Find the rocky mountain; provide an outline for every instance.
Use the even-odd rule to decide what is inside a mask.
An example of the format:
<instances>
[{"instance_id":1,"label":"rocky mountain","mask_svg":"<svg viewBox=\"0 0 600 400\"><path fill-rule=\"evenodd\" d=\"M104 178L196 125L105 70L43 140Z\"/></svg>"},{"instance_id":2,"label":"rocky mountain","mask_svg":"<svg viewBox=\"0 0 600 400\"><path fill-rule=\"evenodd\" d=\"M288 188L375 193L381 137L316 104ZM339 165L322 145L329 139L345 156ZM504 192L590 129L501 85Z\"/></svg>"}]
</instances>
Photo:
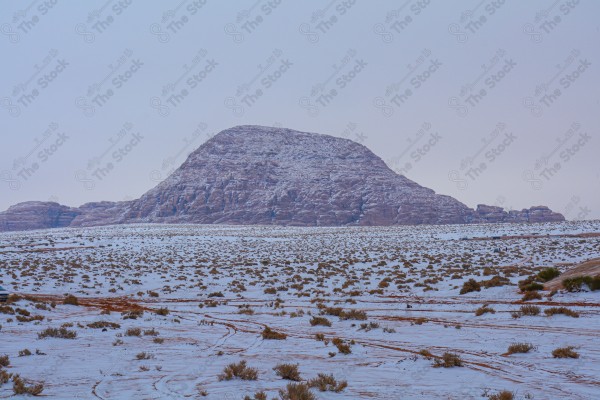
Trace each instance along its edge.
<instances>
[{"instance_id":1,"label":"rocky mountain","mask_svg":"<svg viewBox=\"0 0 600 400\"><path fill-rule=\"evenodd\" d=\"M86 226L133 223L267 224L303 226L433 224L456 224L482 222L536 222L565 220L563 216L541 206L527 210L506 212L498 207L480 205L475 211L452 197L438 194L394 172L377 156L364 146L350 140L325 135L261 126L238 126L221 132L202 145L167 179L135 201L89 203L75 209L53 203L28 202L17 205L0 214L0 230L16 230L72 226Z\"/></svg>"}]
</instances>

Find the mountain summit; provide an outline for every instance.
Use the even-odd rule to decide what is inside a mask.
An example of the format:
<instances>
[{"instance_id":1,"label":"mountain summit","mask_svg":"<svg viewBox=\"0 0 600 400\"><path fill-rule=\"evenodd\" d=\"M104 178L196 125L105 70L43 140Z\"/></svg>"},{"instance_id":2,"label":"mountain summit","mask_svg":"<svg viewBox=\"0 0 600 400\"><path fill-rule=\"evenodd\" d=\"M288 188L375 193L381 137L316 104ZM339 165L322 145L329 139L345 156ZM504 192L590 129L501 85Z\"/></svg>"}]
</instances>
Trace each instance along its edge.
<instances>
[{"instance_id":1,"label":"mountain summit","mask_svg":"<svg viewBox=\"0 0 600 400\"><path fill-rule=\"evenodd\" d=\"M115 203L89 203L78 208L71 208L52 203L29 202L14 206L0 215L0 231L68 226L81 226L132 223L266 224L302 226L433 224L456 224L478 222L532 222L565 220L563 216L541 206L522 211L507 213L499 207L480 206L475 211L452 197L438 194L394 172L377 156L364 146L353 141L326 135L262 126L239 126L220 132L196 149L179 168L164 181L135 201Z\"/></svg>"}]
</instances>

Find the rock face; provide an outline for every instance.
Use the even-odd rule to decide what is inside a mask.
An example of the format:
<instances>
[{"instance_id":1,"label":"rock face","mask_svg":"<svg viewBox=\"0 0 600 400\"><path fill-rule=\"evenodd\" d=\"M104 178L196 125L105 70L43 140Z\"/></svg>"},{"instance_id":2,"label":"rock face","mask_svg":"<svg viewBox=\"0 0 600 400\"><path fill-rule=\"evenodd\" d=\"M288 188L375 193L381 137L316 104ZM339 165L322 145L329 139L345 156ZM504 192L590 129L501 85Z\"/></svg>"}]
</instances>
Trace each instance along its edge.
<instances>
[{"instance_id":1,"label":"rock face","mask_svg":"<svg viewBox=\"0 0 600 400\"><path fill-rule=\"evenodd\" d=\"M117 203L107 202L89 203L75 209L52 203L24 203L0 214L0 230L32 229L65 226L85 226L127 223L183 223L266 224L308 226L427 224L454 224L481 222L536 222L564 220L562 215L554 213L545 207L533 207L515 214L496 207L480 205L475 211L451 197L438 194L394 172L377 156L365 147L352 141L325 135L259 126L239 126L221 132L199 147L171 176L137 200Z\"/></svg>"},{"instance_id":2,"label":"rock face","mask_svg":"<svg viewBox=\"0 0 600 400\"><path fill-rule=\"evenodd\" d=\"M12 231L51 228L64 227L70 226L71 222L82 212L77 209L64 206L54 202L37 202L33 201L18 204L10 207L7 211L0 213L0 231Z\"/></svg>"},{"instance_id":3,"label":"rock face","mask_svg":"<svg viewBox=\"0 0 600 400\"><path fill-rule=\"evenodd\" d=\"M501 207L484 205L480 204L476 209L473 216L472 222L489 223L495 223L508 222L512 223L537 222L557 222L566 220L562 214L553 212L547 206L535 206L528 209L524 209L520 211L515 210L511 210L507 212Z\"/></svg>"}]
</instances>

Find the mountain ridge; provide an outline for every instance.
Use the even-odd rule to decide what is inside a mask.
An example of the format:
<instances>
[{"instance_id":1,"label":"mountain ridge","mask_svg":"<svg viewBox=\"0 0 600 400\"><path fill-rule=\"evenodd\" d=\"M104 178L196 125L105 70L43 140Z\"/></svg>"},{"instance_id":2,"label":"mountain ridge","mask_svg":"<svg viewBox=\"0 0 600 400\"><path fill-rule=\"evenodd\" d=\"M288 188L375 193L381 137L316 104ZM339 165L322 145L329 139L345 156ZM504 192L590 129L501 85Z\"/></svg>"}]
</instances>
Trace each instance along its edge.
<instances>
[{"instance_id":1,"label":"mountain ridge","mask_svg":"<svg viewBox=\"0 0 600 400\"><path fill-rule=\"evenodd\" d=\"M0 213L0 231L35 229L72 226L89 226L136 223L258 224L263 225L319 226L368 225L456 224L487 222L530 222L561 221L565 218L543 206L508 212L499 207L480 205L474 210L452 197L439 194L391 170L384 161L365 146L350 140L321 134L253 125L243 125L223 130L198 147L170 176L135 200L124 202L95 202L76 207L69 207L50 202L31 202L19 203Z\"/></svg>"}]
</instances>

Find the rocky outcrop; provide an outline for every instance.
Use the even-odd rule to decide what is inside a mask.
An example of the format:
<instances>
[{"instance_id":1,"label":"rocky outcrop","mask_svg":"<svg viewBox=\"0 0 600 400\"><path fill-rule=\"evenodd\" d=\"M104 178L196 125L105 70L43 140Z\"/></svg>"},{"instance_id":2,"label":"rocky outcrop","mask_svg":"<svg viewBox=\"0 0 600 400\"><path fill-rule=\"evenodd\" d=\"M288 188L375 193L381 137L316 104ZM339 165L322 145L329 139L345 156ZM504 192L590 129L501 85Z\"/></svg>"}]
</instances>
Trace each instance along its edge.
<instances>
[{"instance_id":1,"label":"rocky outcrop","mask_svg":"<svg viewBox=\"0 0 600 400\"><path fill-rule=\"evenodd\" d=\"M107 202L89 203L75 209L52 203L25 203L0 214L0 230L31 229L64 226L86 226L131 223L156 223L253 224L311 226L426 224L457 224L479 222L536 222L564 220L562 215L554 213L545 207L534 207L517 213L507 212L498 207L480 205L475 211L452 197L440 195L394 172L377 156L365 147L353 141L320 134L300 132L287 129L256 126L239 126L221 132L202 145L168 178L137 200L117 203ZM30 204L47 204L36 208Z\"/></svg>"},{"instance_id":2,"label":"rocky outcrop","mask_svg":"<svg viewBox=\"0 0 600 400\"><path fill-rule=\"evenodd\" d=\"M520 211L512 210L506 212L502 207L479 204L474 212L472 222L487 223L499 223L506 222L513 223L558 222L566 220L562 214L554 212L545 206L535 206L528 209L524 209Z\"/></svg>"},{"instance_id":3,"label":"rocky outcrop","mask_svg":"<svg viewBox=\"0 0 600 400\"><path fill-rule=\"evenodd\" d=\"M78 208L72 208L53 202L41 202L33 201L21 203L12 206L4 212L0 213L0 231L13 231L52 228L65 227L69 226L76 217L82 213Z\"/></svg>"}]
</instances>

